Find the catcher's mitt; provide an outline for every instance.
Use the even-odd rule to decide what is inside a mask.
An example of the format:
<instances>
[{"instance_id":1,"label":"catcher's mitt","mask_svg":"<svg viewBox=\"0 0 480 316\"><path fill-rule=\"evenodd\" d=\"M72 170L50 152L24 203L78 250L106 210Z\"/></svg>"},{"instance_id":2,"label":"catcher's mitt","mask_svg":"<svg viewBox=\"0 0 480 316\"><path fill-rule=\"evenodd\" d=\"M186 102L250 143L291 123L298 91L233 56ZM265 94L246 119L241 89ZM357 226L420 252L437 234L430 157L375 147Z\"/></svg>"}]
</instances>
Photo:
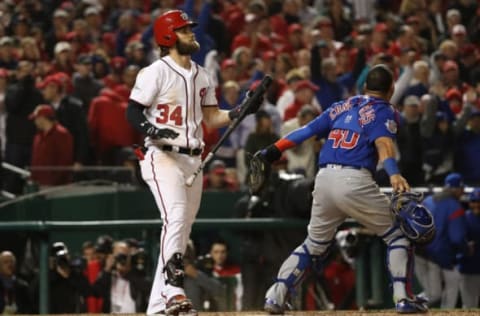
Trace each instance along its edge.
<instances>
[{"instance_id":1,"label":"catcher's mitt","mask_svg":"<svg viewBox=\"0 0 480 316\"><path fill-rule=\"evenodd\" d=\"M247 178L247 184L250 190L251 194L255 195L261 192L266 185L267 184L271 169L270 170L270 165L260 152L257 152L251 159L249 164L249 168Z\"/></svg>"}]
</instances>

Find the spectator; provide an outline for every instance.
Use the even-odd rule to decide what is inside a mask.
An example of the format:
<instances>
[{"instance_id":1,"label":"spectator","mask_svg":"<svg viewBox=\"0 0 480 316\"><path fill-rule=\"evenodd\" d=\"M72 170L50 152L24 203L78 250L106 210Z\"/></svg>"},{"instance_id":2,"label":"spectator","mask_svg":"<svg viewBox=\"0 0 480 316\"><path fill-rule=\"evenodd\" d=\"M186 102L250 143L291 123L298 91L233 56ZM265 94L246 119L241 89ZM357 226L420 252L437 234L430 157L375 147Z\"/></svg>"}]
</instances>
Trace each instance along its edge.
<instances>
[{"instance_id":1,"label":"spectator","mask_svg":"<svg viewBox=\"0 0 480 316\"><path fill-rule=\"evenodd\" d=\"M480 185L480 170L478 163L480 156L480 109L476 108L472 110L472 111L469 117L468 122L466 127L460 135L457 144L457 148L455 158L455 164L456 168L462 175L467 183L474 185Z\"/></svg>"},{"instance_id":2,"label":"spectator","mask_svg":"<svg viewBox=\"0 0 480 316\"><path fill-rule=\"evenodd\" d=\"M238 311L242 310L242 302L243 290L240 266L232 263L229 254L228 244L223 240L218 239L211 244L209 252L213 262L213 275L221 280L224 280L233 292L234 296L227 298L229 301L227 305Z\"/></svg>"},{"instance_id":3,"label":"spectator","mask_svg":"<svg viewBox=\"0 0 480 316\"><path fill-rule=\"evenodd\" d=\"M72 266L70 254L66 245L62 242L54 242L51 248L51 264L49 276L49 312L53 314L76 313L86 312L85 297L91 294L91 289L86 278L82 273ZM38 298L39 284L38 278L32 282L35 295L34 298ZM35 301L36 310L38 311L38 306L39 302Z\"/></svg>"},{"instance_id":4,"label":"spectator","mask_svg":"<svg viewBox=\"0 0 480 316\"><path fill-rule=\"evenodd\" d=\"M70 43L65 41L62 41L55 44L54 52L55 56L53 62L53 72L64 72L71 76L74 71L73 64L74 66L74 55L72 51L72 47Z\"/></svg>"},{"instance_id":5,"label":"spectator","mask_svg":"<svg viewBox=\"0 0 480 316\"><path fill-rule=\"evenodd\" d=\"M6 137L7 141L5 151L5 156L4 161L19 167L24 168L30 164L32 157L32 145L35 132L35 125L28 118L38 104L45 103L41 94L35 87L33 74L34 70L34 65L28 61L21 61L16 72L17 83L9 86L5 93L5 105L7 113L6 128ZM5 190L15 194L21 193L23 188L23 182L16 174L8 173L5 178L4 183Z\"/></svg>"},{"instance_id":6,"label":"spectator","mask_svg":"<svg viewBox=\"0 0 480 316\"><path fill-rule=\"evenodd\" d=\"M4 37L0 37L0 68L5 68L11 70L12 70L16 69L18 64L18 60L15 58L14 43L12 38L7 36L2 36Z\"/></svg>"},{"instance_id":7,"label":"spectator","mask_svg":"<svg viewBox=\"0 0 480 316\"><path fill-rule=\"evenodd\" d=\"M285 153L288 163L288 171L292 173L300 173L310 178L314 178L316 171L317 157L317 153L320 147L318 141L312 138L293 149ZM281 137L296 129L302 126L304 126L318 115L318 111L311 105L304 105L298 112L296 117L289 120L283 123Z\"/></svg>"},{"instance_id":8,"label":"spectator","mask_svg":"<svg viewBox=\"0 0 480 316\"><path fill-rule=\"evenodd\" d=\"M109 88L114 89L116 85L119 85L123 83L122 75L124 70L127 65L127 62L125 58L120 56L116 56L112 58L110 62L110 66L111 72L105 77L103 79L104 86Z\"/></svg>"},{"instance_id":9,"label":"spectator","mask_svg":"<svg viewBox=\"0 0 480 316\"><path fill-rule=\"evenodd\" d=\"M227 174L226 165L222 160L215 160L210 163L208 170L208 173L204 175L203 182L203 189L209 191L238 191L238 184L232 177Z\"/></svg>"},{"instance_id":10,"label":"spectator","mask_svg":"<svg viewBox=\"0 0 480 316\"><path fill-rule=\"evenodd\" d=\"M87 55L80 55L77 59L75 66L75 72L72 79L73 87L72 96L77 98L82 101L82 103L85 108L85 112L88 112L88 108L92 99L98 95L103 85L101 82L94 78L92 70L92 60L91 56Z\"/></svg>"},{"instance_id":11,"label":"spectator","mask_svg":"<svg viewBox=\"0 0 480 316\"><path fill-rule=\"evenodd\" d=\"M308 80L300 80L295 84L294 91L295 98L293 103L288 106L285 110L284 116L283 118L285 122L296 117L301 108L306 105L314 105L315 94L320 88Z\"/></svg>"},{"instance_id":12,"label":"spectator","mask_svg":"<svg viewBox=\"0 0 480 316\"><path fill-rule=\"evenodd\" d=\"M128 245L124 242L115 242L111 254L107 255L106 263L101 274L99 276L94 285L94 290L97 296L103 298L103 313L128 313L143 312L147 307L149 286L143 278L132 275L131 262L131 257Z\"/></svg>"},{"instance_id":13,"label":"spectator","mask_svg":"<svg viewBox=\"0 0 480 316\"><path fill-rule=\"evenodd\" d=\"M0 312L3 314L26 314L33 313L32 304L30 296L28 283L16 275L16 257L11 251L2 251L0 254Z\"/></svg>"},{"instance_id":14,"label":"spectator","mask_svg":"<svg viewBox=\"0 0 480 316\"><path fill-rule=\"evenodd\" d=\"M467 252L467 248L465 226L465 212L460 202L460 198L464 192L464 184L461 175L457 173L450 173L445 177L444 186L444 190L440 193L429 196L423 202L424 206L429 209L432 213L436 227L435 239L425 247L426 259L437 265L440 269L435 269L439 274L435 277L430 279L434 284L425 281L425 276L428 276L430 272L421 269L422 265L419 265L416 271L417 278L418 276L423 287L430 294L433 301L437 300L441 298L440 308L455 308L457 301L459 292L460 276L458 272L455 268L458 256L464 256ZM441 289L441 293L435 292Z\"/></svg>"},{"instance_id":15,"label":"spectator","mask_svg":"<svg viewBox=\"0 0 480 316\"><path fill-rule=\"evenodd\" d=\"M85 265L83 272L91 286L94 284L98 276L101 271L101 267L100 263L97 258L96 251L94 243L90 241L87 241L82 244L82 257L84 261ZM95 297L94 294L86 297L87 312L92 313L101 313L102 307L103 302L101 298Z\"/></svg>"},{"instance_id":16,"label":"spectator","mask_svg":"<svg viewBox=\"0 0 480 316\"><path fill-rule=\"evenodd\" d=\"M468 254L461 258L459 266L459 270L461 274L460 290L463 308L478 308L480 301L480 188L476 188L469 194L469 208L465 213L466 234L468 242Z\"/></svg>"},{"instance_id":17,"label":"spectator","mask_svg":"<svg viewBox=\"0 0 480 316\"><path fill-rule=\"evenodd\" d=\"M248 167L249 163L250 157L248 154L252 154L264 147L268 144L277 140L279 136L273 132L273 127L272 120L269 114L264 110L259 110L255 115L256 122L256 126L255 131L251 132L248 137L245 146L245 162Z\"/></svg>"},{"instance_id":18,"label":"spectator","mask_svg":"<svg viewBox=\"0 0 480 316\"><path fill-rule=\"evenodd\" d=\"M77 168L86 163L88 158L88 128L85 114L81 100L67 94L63 85L58 76L50 75L37 85L41 90L46 102L52 105L55 110L58 122L66 128L73 135L74 153L74 167Z\"/></svg>"},{"instance_id":19,"label":"spectator","mask_svg":"<svg viewBox=\"0 0 480 316\"><path fill-rule=\"evenodd\" d=\"M199 311L209 310L218 311L222 311L226 310L226 305L225 288L221 282L207 273L211 273L211 271L204 271L207 269L211 269L211 262L205 262L205 260L197 260L195 249L193 242L189 240L184 258L185 269L185 277L184 284L185 292L192 302L195 309Z\"/></svg>"},{"instance_id":20,"label":"spectator","mask_svg":"<svg viewBox=\"0 0 480 316\"><path fill-rule=\"evenodd\" d=\"M219 108L225 110L230 110L237 106L239 102L239 98L240 88L238 84L234 81L230 80L222 84L222 92L221 97L219 101ZM225 141L218 149L216 156L220 159L225 162L228 167L236 167L236 151L237 149L231 141L232 137L231 136L225 140ZM224 134L228 127L223 127L219 129L219 135L220 137Z\"/></svg>"},{"instance_id":21,"label":"spectator","mask_svg":"<svg viewBox=\"0 0 480 316\"><path fill-rule=\"evenodd\" d=\"M400 154L399 166L403 176L407 179L408 183L413 186L420 186L424 184L423 159L420 155L423 151L423 145L420 132L421 115L420 100L416 95L410 95L405 98L402 113L402 121L398 130L397 143Z\"/></svg>"},{"instance_id":22,"label":"spectator","mask_svg":"<svg viewBox=\"0 0 480 316\"><path fill-rule=\"evenodd\" d=\"M108 88L102 90L99 96L95 97L92 101L88 114L88 127L90 134L90 138L94 149L96 162L97 164L106 165L114 165L118 160L119 149L131 146L138 138L138 134L127 121L125 117L127 102L118 94L114 91Z\"/></svg>"},{"instance_id":23,"label":"spectator","mask_svg":"<svg viewBox=\"0 0 480 316\"><path fill-rule=\"evenodd\" d=\"M60 185L71 182L71 172L63 170L35 170L36 167L71 167L73 164L73 140L72 136L62 125L57 122L54 109L49 105L39 105L29 117L29 119L33 120L38 130L33 142L31 168L32 166L32 179L36 181L39 185L45 186Z\"/></svg>"}]
</instances>

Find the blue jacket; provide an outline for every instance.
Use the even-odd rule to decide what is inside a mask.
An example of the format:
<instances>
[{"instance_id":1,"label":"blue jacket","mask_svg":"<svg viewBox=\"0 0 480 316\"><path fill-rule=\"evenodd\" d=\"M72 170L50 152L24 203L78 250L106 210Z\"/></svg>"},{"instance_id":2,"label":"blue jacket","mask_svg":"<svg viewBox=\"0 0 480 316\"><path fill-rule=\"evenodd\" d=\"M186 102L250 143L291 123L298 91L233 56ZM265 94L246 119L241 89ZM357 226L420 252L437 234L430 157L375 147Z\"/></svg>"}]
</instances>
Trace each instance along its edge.
<instances>
[{"instance_id":1,"label":"blue jacket","mask_svg":"<svg viewBox=\"0 0 480 316\"><path fill-rule=\"evenodd\" d=\"M465 212L458 200L447 192L443 192L426 198L423 203L432 213L436 228L436 232L434 240L426 246L426 254L428 259L436 263L444 269L451 269L457 264L457 258L463 256L467 251L467 246L465 228Z\"/></svg>"},{"instance_id":2,"label":"blue jacket","mask_svg":"<svg viewBox=\"0 0 480 316\"><path fill-rule=\"evenodd\" d=\"M474 242L475 245L473 254L464 256L460 261L459 268L460 272L466 274L480 274L480 216L475 215L472 211L468 210L465 215L466 219L466 232L467 238L469 242Z\"/></svg>"}]
</instances>

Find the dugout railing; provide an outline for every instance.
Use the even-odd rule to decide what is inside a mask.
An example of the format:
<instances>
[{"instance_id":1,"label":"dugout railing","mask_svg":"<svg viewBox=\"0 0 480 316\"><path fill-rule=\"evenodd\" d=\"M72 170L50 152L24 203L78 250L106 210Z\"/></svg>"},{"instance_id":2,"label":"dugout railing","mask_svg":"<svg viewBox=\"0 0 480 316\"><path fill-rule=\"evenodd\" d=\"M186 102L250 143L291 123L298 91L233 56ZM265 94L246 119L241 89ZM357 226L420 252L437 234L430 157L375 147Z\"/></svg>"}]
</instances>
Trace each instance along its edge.
<instances>
[{"instance_id":1,"label":"dugout railing","mask_svg":"<svg viewBox=\"0 0 480 316\"><path fill-rule=\"evenodd\" d=\"M103 213L104 217L97 220L81 220L73 216L78 213L70 201L66 209L64 204L56 206L44 198L38 199L38 193L26 194L25 199L21 199L25 205L19 208L18 203L9 204L12 200L3 202L4 206L0 208L2 219L0 223L0 232L27 232L33 235L40 245L39 252L39 309L42 314L48 313L49 292L48 275L51 236L59 232L72 233L127 231L133 231L145 230L147 234L146 238L152 245L152 250L155 236L161 229L161 220L148 218L138 219L130 219L108 220L104 218L120 218L122 206L131 207L125 201L139 198L135 192L114 190L112 201L108 204L101 204L98 209L109 205L112 209L112 213ZM361 308L376 307L385 307L389 300L385 293L386 284L388 284L385 268L384 246L379 238L371 238L364 245L356 258L355 264L356 276L355 298L357 307ZM200 230L222 230L241 231L304 229L307 224L306 220L287 218L197 218L193 228L194 232ZM52 212L55 208L72 211L67 217L60 217L62 220L51 220L58 217L58 213ZM203 198L210 207L215 208L214 202L219 202L217 194L211 197L207 194ZM416 188L415 191L430 192L437 192L442 189L438 188ZM91 208L93 204L98 204L97 199L95 203L82 205L82 208ZM140 208L152 209L152 205L148 204ZM392 191L388 188L382 188L383 192L388 193ZM3 217L7 211L14 216ZM144 195L139 195L142 199L149 195L147 191ZM470 192L473 188L466 188L466 193ZM35 218L35 220L21 220L21 219ZM356 225L353 221L346 225ZM78 204L78 200L74 200L73 204ZM34 211L31 215L26 210ZM134 216L141 216L138 212ZM31 203L44 203L33 205ZM151 212L156 215L156 210ZM75 220L63 220L69 218ZM136 201L136 206L140 202Z\"/></svg>"}]
</instances>

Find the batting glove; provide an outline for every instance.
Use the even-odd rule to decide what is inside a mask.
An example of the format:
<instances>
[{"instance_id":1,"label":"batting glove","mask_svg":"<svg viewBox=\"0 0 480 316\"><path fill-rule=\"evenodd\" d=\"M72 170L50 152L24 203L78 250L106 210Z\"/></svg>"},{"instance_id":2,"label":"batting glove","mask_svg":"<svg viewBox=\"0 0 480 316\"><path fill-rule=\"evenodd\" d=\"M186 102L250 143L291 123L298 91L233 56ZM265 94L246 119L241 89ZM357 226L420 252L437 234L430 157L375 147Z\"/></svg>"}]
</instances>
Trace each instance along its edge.
<instances>
[{"instance_id":1,"label":"batting glove","mask_svg":"<svg viewBox=\"0 0 480 316\"><path fill-rule=\"evenodd\" d=\"M147 135L152 137L159 138L166 138L175 139L180 134L173 130L168 128L159 129L153 126L151 126L147 131Z\"/></svg>"}]
</instances>

